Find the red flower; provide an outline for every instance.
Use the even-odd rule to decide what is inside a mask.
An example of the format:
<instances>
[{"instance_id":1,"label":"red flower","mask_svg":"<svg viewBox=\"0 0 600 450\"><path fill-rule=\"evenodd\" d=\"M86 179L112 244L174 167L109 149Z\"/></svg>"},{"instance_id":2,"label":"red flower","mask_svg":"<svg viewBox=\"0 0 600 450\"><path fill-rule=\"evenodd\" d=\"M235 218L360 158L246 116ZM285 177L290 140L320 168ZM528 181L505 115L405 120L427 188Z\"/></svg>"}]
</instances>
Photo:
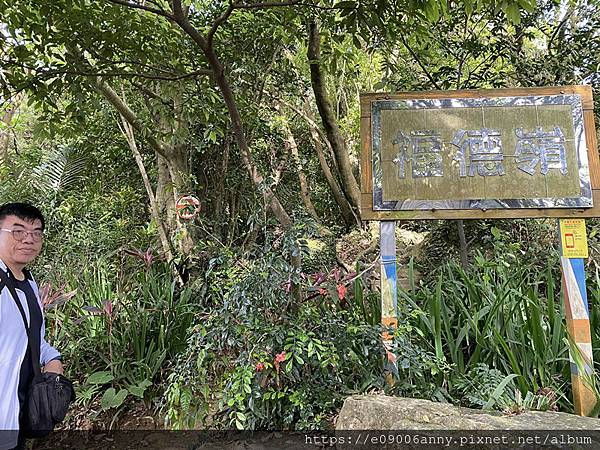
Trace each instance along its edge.
<instances>
[{"instance_id":1,"label":"red flower","mask_svg":"<svg viewBox=\"0 0 600 450\"><path fill-rule=\"evenodd\" d=\"M338 286L337 284L337 290L339 299L342 300L344 299L347 289L346 288L343 284L339 284Z\"/></svg>"},{"instance_id":2,"label":"red flower","mask_svg":"<svg viewBox=\"0 0 600 450\"><path fill-rule=\"evenodd\" d=\"M265 369L265 364L262 362L260 362L256 364L255 367L256 372L260 372Z\"/></svg>"},{"instance_id":3,"label":"red flower","mask_svg":"<svg viewBox=\"0 0 600 450\"><path fill-rule=\"evenodd\" d=\"M319 288L319 294L323 296L327 295L327 290L323 288Z\"/></svg>"},{"instance_id":4,"label":"red flower","mask_svg":"<svg viewBox=\"0 0 600 450\"><path fill-rule=\"evenodd\" d=\"M286 353L287 352L283 351L282 352L276 355L274 361L274 366L277 371L279 371L280 367L280 362L284 362L285 361Z\"/></svg>"}]
</instances>

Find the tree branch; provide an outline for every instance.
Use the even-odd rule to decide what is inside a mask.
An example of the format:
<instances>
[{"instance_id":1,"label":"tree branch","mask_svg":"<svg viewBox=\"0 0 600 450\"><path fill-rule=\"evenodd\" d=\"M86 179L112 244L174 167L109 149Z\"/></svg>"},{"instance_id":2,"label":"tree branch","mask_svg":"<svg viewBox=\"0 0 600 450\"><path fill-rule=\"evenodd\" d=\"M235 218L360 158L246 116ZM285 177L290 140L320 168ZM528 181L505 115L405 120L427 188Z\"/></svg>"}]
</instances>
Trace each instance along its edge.
<instances>
[{"instance_id":1,"label":"tree branch","mask_svg":"<svg viewBox=\"0 0 600 450\"><path fill-rule=\"evenodd\" d=\"M235 1L231 0L227 9L227 10L214 21L209 32L208 32L206 40L207 40L209 46L212 46L213 38L219 26L227 20L232 13L235 8Z\"/></svg>"},{"instance_id":2,"label":"tree branch","mask_svg":"<svg viewBox=\"0 0 600 450\"><path fill-rule=\"evenodd\" d=\"M547 50L550 51L554 40L557 36L559 32L571 17L573 15L574 11L573 9L569 9L565 15L565 16L562 21L558 24L550 37L550 38L547 45Z\"/></svg>"},{"instance_id":3,"label":"tree branch","mask_svg":"<svg viewBox=\"0 0 600 450\"><path fill-rule=\"evenodd\" d=\"M462 72L463 66L467 58L467 53L468 52L464 51L461 57L457 68L456 83L456 89L461 89L461 82ZM464 25L462 37L463 43L466 39L468 28L469 15L465 15Z\"/></svg>"},{"instance_id":4,"label":"tree branch","mask_svg":"<svg viewBox=\"0 0 600 450\"><path fill-rule=\"evenodd\" d=\"M50 69L46 70L28 66L23 64L17 64L13 62L9 62L3 67L19 67L23 69L35 71L35 76L49 76L51 77L64 74L69 75L75 75L97 77L95 76L106 77L138 77L152 80L169 81L178 81L199 76L197 75L210 76L214 74L211 69L199 69L189 73L177 75L169 77L167 76L138 73L126 71L95 72L79 70L60 70Z\"/></svg>"},{"instance_id":5,"label":"tree branch","mask_svg":"<svg viewBox=\"0 0 600 450\"><path fill-rule=\"evenodd\" d=\"M139 61L129 59L115 60L106 57L94 51L94 49L87 48L86 51L92 55L94 59L100 61L104 62L103 66L109 67L126 65L137 66L157 72L162 73L168 74L172 73L172 68L165 68L139 62Z\"/></svg>"},{"instance_id":6,"label":"tree branch","mask_svg":"<svg viewBox=\"0 0 600 450\"><path fill-rule=\"evenodd\" d=\"M161 6L160 2L153 0L142 0L143 4L148 3L152 4L158 9L162 9L162 4Z\"/></svg>"},{"instance_id":7,"label":"tree branch","mask_svg":"<svg viewBox=\"0 0 600 450\"><path fill-rule=\"evenodd\" d=\"M279 102L301 117L312 127L316 130L323 141L330 147L331 145L328 140L325 134L316 122L303 111L297 107L278 96L272 94L267 91L265 92L270 98Z\"/></svg>"},{"instance_id":8,"label":"tree branch","mask_svg":"<svg viewBox=\"0 0 600 450\"><path fill-rule=\"evenodd\" d=\"M319 27L315 21L311 21L308 25L308 35L307 58L309 63L311 78L311 83L320 117L329 141L334 151L335 158L338 164L338 169L341 181L341 186L353 209L358 209L360 206L360 189L352 171L352 167L343 136L333 112L321 66L320 43Z\"/></svg>"},{"instance_id":9,"label":"tree branch","mask_svg":"<svg viewBox=\"0 0 600 450\"><path fill-rule=\"evenodd\" d=\"M185 12L184 11L180 0L173 0L173 13L174 20L184 32L186 32L198 46L202 49L206 57L213 45L209 45L206 38L190 23ZM213 71L214 77L218 77L221 75L214 70Z\"/></svg>"},{"instance_id":10,"label":"tree branch","mask_svg":"<svg viewBox=\"0 0 600 450\"><path fill-rule=\"evenodd\" d=\"M262 8L279 7L292 6L301 4L299 0L291 0L283 2L261 2L249 4L239 3L235 3L234 9L253 9ZM308 6L317 6L315 5L305 5Z\"/></svg>"},{"instance_id":11,"label":"tree branch","mask_svg":"<svg viewBox=\"0 0 600 450\"><path fill-rule=\"evenodd\" d=\"M408 44L403 34L400 33L401 40L406 49L407 49L415 61L419 66L432 84L436 89L441 90L441 88L423 64L418 56L412 49Z\"/></svg>"},{"instance_id":12,"label":"tree branch","mask_svg":"<svg viewBox=\"0 0 600 450\"><path fill-rule=\"evenodd\" d=\"M182 5L181 0L172 0L172 6L173 16L175 21L182 20L187 20L187 13L188 11L184 9Z\"/></svg>"},{"instance_id":13,"label":"tree branch","mask_svg":"<svg viewBox=\"0 0 600 450\"><path fill-rule=\"evenodd\" d=\"M123 115L120 115L122 126L117 122L118 127L128 143L137 164L149 199L151 214L156 223L159 237L163 250L169 261L173 261L173 250L170 242L167 236L165 228L158 209L155 195L141 156L136 143L133 126L127 120Z\"/></svg>"},{"instance_id":14,"label":"tree branch","mask_svg":"<svg viewBox=\"0 0 600 450\"><path fill-rule=\"evenodd\" d=\"M230 85L225 76L224 68L211 43L191 24L182 8L181 0L172 0L172 4L174 21L203 51L208 63L212 69L215 81L221 92L223 100L227 108L240 153L242 161L257 189L261 191L266 205L285 228L292 224L291 218L273 191L269 187L263 188L264 178L258 166L254 163L246 135L244 131L242 119L238 109L237 102ZM292 265L299 265L298 257L293 257Z\"/></svg>"},{"instance_id":15,"label":"tree branch","mask_svg":"<svg viewBox=\"0 0 600 450\"><path fill-rule=\"evenodd\" d=\"M124 0L107 0L111 3L135 9L138 9L153 13L157 15L162 16L171 20L175 21L174 15L167 12L167 11L157 8L153 8L142 4L134 3Z\"/></svg>"},{"instance_id":16,"label":"tree branch","mask_svg":"<svg viewBox=\"0 0 600 450\"><path fill-rule=\"evenodd\" d=\"M498 53L488 55L476 66L471 70L469 72L467 79L463 84L464 87L467 88L472 76L475 76L478 80L477 75L483 70L485 74L485 71L490 68L491 68L494 63L502 56L500 52L496 52ZM483 65L484 69L481 70L480 69ZM481 77L478 78L481 79Z\"/></svg>"},{"instance_id":17,"label":"tree branch","mask_svg":"<svg viewBox=\"0 0 600 450\"><path fill-rule=\"evenodd\" d=\"M143 124L136 115L129 107L107 83L99 77L96 77L95 87L113 106L127 121L135 130L141 133L153 149L162 156L168 159L164 149L160 143L151 135L147 131Z\"/></svg>"},{"instance_id":18,"label":"tree branch","mask_svg":"<svg viewBox=\"0 0 600 450\"><path fill-rule=\"evenodd\" d=\"M158 101L164 105L170 107L172 107L172 103L171 103L167 100L147 87L135 82L131 82L131 85L136 87L137 88L149 97L154 99Z\"/></svg>"}]
</instances>

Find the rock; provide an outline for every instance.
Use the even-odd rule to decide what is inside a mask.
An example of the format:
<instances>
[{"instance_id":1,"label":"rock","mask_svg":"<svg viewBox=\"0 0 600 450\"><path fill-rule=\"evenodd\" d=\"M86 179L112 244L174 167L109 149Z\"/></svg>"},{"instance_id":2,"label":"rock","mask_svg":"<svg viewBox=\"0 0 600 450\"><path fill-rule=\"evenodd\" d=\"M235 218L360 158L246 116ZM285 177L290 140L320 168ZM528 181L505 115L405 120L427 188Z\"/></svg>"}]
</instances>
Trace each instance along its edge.
<instances>
[{"instance_id":1,"label":"rock","mask_svg":"<svg viewBox=\"0 0 600 450\"><path fill-rule=\"evenodd\" d=\"M378 395L374 396L357 396L346 398L336 424L336 434L338 438L346 436L344 444L354 443L358 440L374 445L379 437L383 439L389 448L422 448L424 442L431 444L427 439L451 439L456 448L498 449L503 448L539 448L528 444L544 444L544 448L600 448L600 419L583 417L565 413L530 411L516 415L504 415L499 412L492 412L459 407L446 403L439 403L426 400ZM471 439L472 446L457 445L463 442L463 437ZM374 448L381 448L383 442L379 441ZM352 448L340 445L338 439L338 448ZM568 441L577 437L585 440ZM403 441L399 443L398 436L402 436ZM389 440L396 436L396 443ZM451 445L443 445L447 448L455 448ZM407 444L408 437L414 440ZM370 434L365 430L374 430ZM481 441L484 436L485 442Z\"/></svg>"},{"instance_id":2,"label":"rock","mask_svg":"<svg viewBox=\"0 0 600 450\"><path fill-rule=\"evenodd\" d=\"M454 406L450 404L434 402L427 400L385 396L357 396L347 398L342 408L335 429L346 430L360 430L371 429L384 430L397 429L410 430L429 429L460 430L469 429L504 430L509 429L524 430L600 430L600 419L583 417L565 413L530 411L522 414L508 416L498 412L491 412Z\"/></svg>"}]
</instances>

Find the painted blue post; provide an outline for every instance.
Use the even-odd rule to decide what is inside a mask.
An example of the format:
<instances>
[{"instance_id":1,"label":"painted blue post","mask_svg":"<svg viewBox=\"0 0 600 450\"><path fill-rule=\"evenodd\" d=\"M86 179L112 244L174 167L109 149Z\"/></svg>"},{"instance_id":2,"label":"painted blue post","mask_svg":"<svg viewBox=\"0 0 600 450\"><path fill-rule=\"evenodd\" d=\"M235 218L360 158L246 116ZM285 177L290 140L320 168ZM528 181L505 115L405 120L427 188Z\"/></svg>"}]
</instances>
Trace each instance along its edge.
<instances>
[{"instance_id":1,"label":"painted blue post","mask_svg":"<svg viewBox=\"0 0 600 450\"><path fill-rule=\"evenodd\" d=\"M585 276L585 264L582 256L587 256L587 239L585 233L585 219L559 219L558 224L558 232L560 240L562 283L567 329L572 343L576 349L570 349L571 375L574 410L577 415L588 416L595 407L597 400L596 396L588 381L594 374L590 324L589 319L589 306L587 296ZM573 350L578 353L578 359L583 363L578 366L572 354Z\"/></svg>"},{"instance_id":2,"label":"painted blue post","mask_svg":"<svg viewBox=\"0 0 600 450\"><path fill-rule=\"evenodd\" d=\"M395 221L382 221L380 224L380 244L381 266L381 298L382 324L385 326L397 324L397 272L395 226Z\"/></svg>"},{"instance_id":3,"label":"painted blue post","mask_svg":"<svg viewBox=\"0 0 600 450\"><path fill-rule=\"evenodd\" d=\"M381 323L384 328L391 328L395 329L397 326L397 272L395 226L395 221L382 221L380 224L380 246L381 282ZM396 356L391 352L392 334L384 330L382 338L387 353L385 364L385 370L387 373L387 381L390 385L394 383L392 373L397 375Z\"/></svg>"}]
</instances>

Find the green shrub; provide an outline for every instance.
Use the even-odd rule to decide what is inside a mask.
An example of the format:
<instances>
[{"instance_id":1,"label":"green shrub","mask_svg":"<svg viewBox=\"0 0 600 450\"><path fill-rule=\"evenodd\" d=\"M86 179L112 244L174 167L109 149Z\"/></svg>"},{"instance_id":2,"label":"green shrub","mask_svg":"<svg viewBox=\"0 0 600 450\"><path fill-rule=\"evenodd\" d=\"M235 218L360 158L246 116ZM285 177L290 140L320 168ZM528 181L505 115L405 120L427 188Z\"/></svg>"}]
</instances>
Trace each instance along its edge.
<instances>
[{"instance_id":1,"label":"green shrub","mask_svg":"<svg viewBox=\"0 0 600 450\"><path fill-rule=\"evenodd\" d=\"M384 382L382 366L384 351L380 336L381 326L364 324L351 306L350 292L343 296L334 288L331 296L325 284L313 285L315 277L304 276L288 263L294 245L286 246L284 238L281 245L258 257L241 261L225 257L218 260L223 263L218 269L214 265L206 275L207 283L220 278L222 288L220 302L215 295L219 288L214 285L203 290L211 297L211 307L197 316L194 331L188 343L187 351L180 357L170 377L166 394L165 411L169 423L174 427L185 428L201 425L222 428L265 429L308 429L325 427L348 394L383 388ZM303 297L298 302L291 283L300 283Z\"/></svg>"}]
</instances>

